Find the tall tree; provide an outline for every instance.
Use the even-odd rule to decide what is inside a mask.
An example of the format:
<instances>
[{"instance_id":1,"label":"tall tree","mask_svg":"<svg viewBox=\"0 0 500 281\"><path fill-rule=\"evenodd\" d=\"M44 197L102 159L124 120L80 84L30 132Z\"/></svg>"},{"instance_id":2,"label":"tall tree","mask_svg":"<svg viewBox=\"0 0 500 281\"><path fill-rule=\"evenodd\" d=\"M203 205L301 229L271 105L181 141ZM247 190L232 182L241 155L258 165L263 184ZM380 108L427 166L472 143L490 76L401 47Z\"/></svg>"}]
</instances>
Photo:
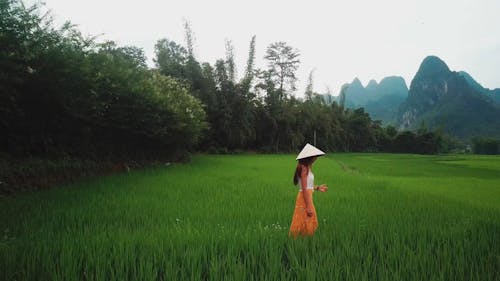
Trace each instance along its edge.
<instances>
[{"instance_id":1,"label":"tall tree","mask_svg":"<svg viewBox=\"0 0 500 281\"><path fill-rule=\"evenodd\" d=\"M184 26L185 36L187 55L185 67L185 74L186 78L190 84L191 88L191 94L200 99L203 100L207 94L205 87L207 83L203 79L202 71L200 63L196 60L195 53L195 35L191 28L191 24L186 20L184 20Z\"/></svg>"},{"instance_id":2,"label":"tall tree","mask_svg":"<svg viewBox=\"0 0 500 281\"><path fill-rule=\"evenodd\" d=\"M188 58L188 53L185 48L173 41L166 39L159 39L155 45L155 56L154 61L156 66L162 74L173 77L182 79L186 79L186 69L185 69Z\"/></svg>"},{"instance_id":3,"label":"tall tree","mask_svg":"<svg viewBox=\"0 0 500 281\"><path fill-rule=\"evenodd\" d=\"M297 79L296 72L299 66L300 62L299 58L300 54L298 50L291 47L285 42L276 42L267 47L265 58L268 62L268 69L276 85L278 85L279 93L279 100L285 99L287 90L294 92L296 90L295 83Z\"/></svg>"},{"instance_id":4,"label":"tall tree","mask_svg":"<svg viewBox=\"0 0 500 281\"><path fill-rule=\"evenodd\" d=\"M226 58L227 72L229 81L233 82L233 84L236 80L236 67L234 59L234 48L231 40L226 40L225 44Z\"/></svg>"},{"instance_id":5,"label":"tall tree","mask_svg":"<svg viewBox=\"0 0 500 281\"><path fill-rule=\"evenodd\" d=\"M185 38L188 54L189 59L194 59L195 57L194 51L195 37L193 32L191 28L191 24L186 20L184 20L184 24Z\"/></svg>"},{"instance_id":6,"label":"tall tree","mask_svg":"<svg viewBox=\"0 0 500 281\"><path fill-rule=\"evenodd\" d=\"M345 107L346 96L347 90L349 86L347 84L343 84L345 85L342 85L341 90L339 96L339 104L342 109L346 108Z\"/></svg>"},{"instance_id":7,"label":"tall tree","mask_svg":"<svg viewBox=\"0 0 500 281\"><path fill-rule=\"evenodd\" d=\"M248 92L252 84L252 82L255 76L254 64L255 60L255 52L256 36L254 35L251 40L249 48L247 63L246 65L245 72L242 82L241 81L243 92Z\"/></svg>"},{"instance_id":8,"label":"tall tree","mask_svg":"<svg viewBox=\"0 0 500 281\"><path fill-rule=\"evenodd\" d=\"M327 105L331 105L333 102L335 98L334 97L332 94L332 92L331 88L327 85L325 87L325 93L323 95L325 101Z\"/></svg>"},{"instance_id":9,"label":"tall tree","mask_svg":"<svg viewBox=\"0 0 500 281\"><path fill-rule=\"evenodd\" d=\"M216 145L219 146L227 147L231 132L231 122L233 111L231 105L234 94L234 90L233 83L229 81L227 66L224 59L218 59L215 64L215 75L216 95L217 103L213 119L216 122L213 125L214 136Z\"/></svg>"},{"instance_id":10,"label":"tall tree","mask_svg":"<svg viewBox=\"0 0 500 281\"><path fill-rule=\"evenodd\" d=\"M305 99L309 101L312 100L314 94L313 89L313 76L315 69L312 69L309 74L308 79L308 83L306 87L304 95L305 95Z\"/></svg>"}]
</instances>

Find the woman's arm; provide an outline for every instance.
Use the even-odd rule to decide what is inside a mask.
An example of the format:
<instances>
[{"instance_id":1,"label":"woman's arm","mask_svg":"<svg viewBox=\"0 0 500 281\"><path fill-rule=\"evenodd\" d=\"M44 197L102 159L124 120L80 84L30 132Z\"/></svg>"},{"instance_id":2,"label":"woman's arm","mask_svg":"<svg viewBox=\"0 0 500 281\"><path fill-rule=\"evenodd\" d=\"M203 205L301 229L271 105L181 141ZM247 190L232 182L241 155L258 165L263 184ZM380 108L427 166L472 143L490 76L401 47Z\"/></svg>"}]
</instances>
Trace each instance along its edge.
<instances>
[{"instance_id":1,"label":"woman's arm","mask_svg":"<svg viewBox=\"0 0 500 281\"><path fill-rule=\"evenodd\" d=\"M301 187L303 195L303 197L305 202L307 215L310 217L313 215L312 208L312 203L310 194L307 191L307 184L308 168L306 167L302 167L301 172Z\"/></svg>"}]
</instances>

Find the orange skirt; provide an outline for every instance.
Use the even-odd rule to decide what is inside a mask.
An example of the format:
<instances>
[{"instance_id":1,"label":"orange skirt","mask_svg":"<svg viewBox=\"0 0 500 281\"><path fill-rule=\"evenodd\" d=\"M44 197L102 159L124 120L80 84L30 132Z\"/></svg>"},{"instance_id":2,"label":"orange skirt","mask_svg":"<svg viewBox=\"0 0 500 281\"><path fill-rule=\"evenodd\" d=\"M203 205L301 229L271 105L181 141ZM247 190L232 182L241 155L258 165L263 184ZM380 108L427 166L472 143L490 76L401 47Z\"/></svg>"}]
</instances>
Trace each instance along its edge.
<instances>
[{"instance_id":1,"label":"orange skirt","mask_svg":"<svg viewBox=\"0 0 500 281\"><path fill-rule=\"evenodd\" d=\"M306 209L306 205L303 194L304 191L298 193L294 212L290 228L289 235L296 239L299 235L302 236L312 236L317 228L318 226L318 222L316 212L312 200L312 196L313 190L307 190L310 196L309 197L311 201L310 204L312 207L313 215L310 217L307 216Z\"/></svg>"}]
</instances>

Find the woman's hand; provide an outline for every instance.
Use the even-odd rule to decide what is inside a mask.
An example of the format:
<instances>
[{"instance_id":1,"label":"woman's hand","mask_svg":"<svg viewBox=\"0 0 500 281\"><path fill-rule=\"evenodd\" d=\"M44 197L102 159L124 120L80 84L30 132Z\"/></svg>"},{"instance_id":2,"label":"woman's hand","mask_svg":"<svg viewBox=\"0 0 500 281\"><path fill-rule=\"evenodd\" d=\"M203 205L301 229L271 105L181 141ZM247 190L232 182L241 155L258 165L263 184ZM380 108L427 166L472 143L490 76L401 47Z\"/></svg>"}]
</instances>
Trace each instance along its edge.
<instances>
[{"instance_id":1,"label":"woman's hand","mask_svg":"<svg viewBox=\"0 0 500 281\"><path fill-rule=\"evenodd\" d=\"M326 184L323 184L319 186L318 189L319 191L324 192L328 191L328 188Z\"/></svg>"},{"instance_id":2,"label":"woman's hand","mask_svg":"<svg viewBox=\"0 0 500 281\"><path fill-rule=\"evenodd\" d=\"M306 208L306 213L308 217L312 217L313 215L313 210L310 208Z\"/></svg>"}]
</instances>

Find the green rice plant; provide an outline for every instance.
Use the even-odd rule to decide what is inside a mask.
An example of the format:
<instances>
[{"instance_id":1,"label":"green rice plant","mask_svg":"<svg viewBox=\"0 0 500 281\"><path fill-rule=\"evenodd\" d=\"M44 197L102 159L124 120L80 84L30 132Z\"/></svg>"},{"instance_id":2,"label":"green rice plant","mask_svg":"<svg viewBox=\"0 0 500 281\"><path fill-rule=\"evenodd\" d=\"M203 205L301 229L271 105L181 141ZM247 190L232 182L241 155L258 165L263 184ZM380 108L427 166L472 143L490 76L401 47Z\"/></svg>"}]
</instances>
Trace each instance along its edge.
<instances>
[{"instance_id":1,"label":"green rice plant","mask_svg":"<svg viewBox=\"0 0 500 281\"><path fill-rule=\"evenodd\" d=\"M327 193L314 193L314 201L318 213L319 227L314 237L293 240L287 236L298 188L291 183L295 164L294 155L197 155L189 162L93 179L40 192L28 192L0 199L0 280L500 280L500 162L498 156L430 156L395 154L331 154L319 159L314 166L316 183L327 183L330 189Z\"/></svg>"}]
</instances>

